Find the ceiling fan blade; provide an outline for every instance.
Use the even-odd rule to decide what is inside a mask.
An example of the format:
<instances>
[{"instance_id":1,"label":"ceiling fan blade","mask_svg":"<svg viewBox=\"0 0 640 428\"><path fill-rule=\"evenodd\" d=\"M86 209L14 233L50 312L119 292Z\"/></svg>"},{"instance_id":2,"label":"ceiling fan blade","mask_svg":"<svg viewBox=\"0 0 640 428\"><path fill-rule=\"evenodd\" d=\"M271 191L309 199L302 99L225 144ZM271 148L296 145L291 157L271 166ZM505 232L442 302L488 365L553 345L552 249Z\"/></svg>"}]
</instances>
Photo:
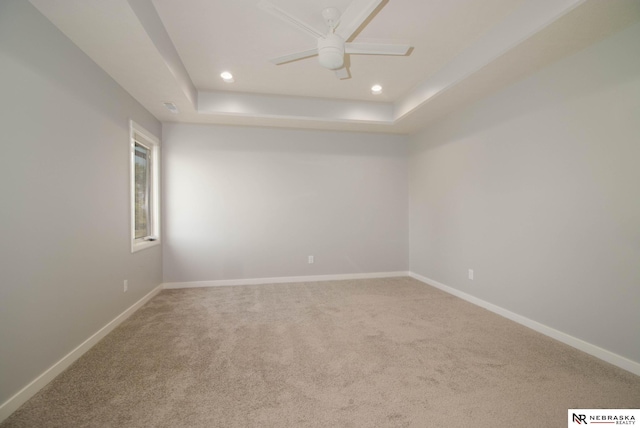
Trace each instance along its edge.
<instances>
[{"instance_id":1,"label":"ceiling fan blade","mask_svg":"<svg viewBox=\"0 0 640 428\"><path fill-rule=\"evenodd\" d=\"M347 79L351 77L349 72L347 68L345 67L342 68L335 71L336 77L342 80L345 79Z\"/></svg>"},{"instance_id":2,"label":"ceiling fan blade","mask_svg":"<svg viewBox=\"0 0 640 428\"><path fill-rule=\"evenodd\" d=\"M268 12L298 29L306 33L315 38L323 38L324 34L321 33L312 27L305 23L301 21L287 12L279 8L266 0L261 0L257 6Z\"/></svg>"},{"instance_id":3,"label":"ceiling fan blade","mask_svg":"<svg viewBox=\"0 0 640 428\"><path fill-rule=\"evenodd\" d=\"M405 55L411 47L410 45L389 44L367 43L345 43L345 53L352 54L360 54L383 55Z\"/></svg>"},{"instance_id":4,"label":"ceiling fan blade","mask_svg":"<svg viewBox=\"0 0 640 428\"><path fill-rule=\"evenodd\" d=\"M335 33L342 37L344 40L348 40L381 3L384 0L353 0L344 12L340 18L340 22L336 28Z\"/></svg>"},{"instance_id":5,"label":"ceiling fan blade","mask_svg":"<svg viewBox=\"0 0 640 428\"><path fill-rule=\"evenodd\" d=\"M274 64L278 65L298 60L310 57L318 54L317 48L308 50L294 53L286 55L271 59L270 62L274 63Z\"/></svg>"}]
</instances>

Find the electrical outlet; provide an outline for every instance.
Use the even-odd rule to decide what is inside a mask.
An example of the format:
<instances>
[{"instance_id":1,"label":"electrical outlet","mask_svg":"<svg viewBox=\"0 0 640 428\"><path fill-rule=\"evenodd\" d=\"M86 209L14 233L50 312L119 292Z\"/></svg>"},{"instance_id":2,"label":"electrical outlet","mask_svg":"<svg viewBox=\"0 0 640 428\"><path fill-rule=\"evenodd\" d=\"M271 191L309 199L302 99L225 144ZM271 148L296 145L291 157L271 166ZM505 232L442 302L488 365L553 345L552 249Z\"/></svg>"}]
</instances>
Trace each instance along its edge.
<instances>
[{"instance_id":1,"label":"electrical outlet","mask_svg":"<svg viewBox=\"0 0 640 428\"><path fill-rule=\"evenodd\" d=\"M474 273L473 269L469 269L468 272L468 276L469 280L473 280L474 278Z\"/></svg>"},{"instance_id":2,"label":"electrical outlet","mask_svg":"<svg viewBox=\"0 0 640 428\"><path fill-rule=\"evenodd\" d=\"M124 280L124 292L126 293L128 290L128 280Z\"/></svg>"},{"instance_id":3,"label":"electrical outlet","mask_svg":"<svg viewBox=\"0 0 640 428\"><path fill-rule=\"evenodd\" d=\"M308 264L313 264L314 262L314 257L315 256L311 255L309 256L308 257Z\"/></svg>"}]
</instances>

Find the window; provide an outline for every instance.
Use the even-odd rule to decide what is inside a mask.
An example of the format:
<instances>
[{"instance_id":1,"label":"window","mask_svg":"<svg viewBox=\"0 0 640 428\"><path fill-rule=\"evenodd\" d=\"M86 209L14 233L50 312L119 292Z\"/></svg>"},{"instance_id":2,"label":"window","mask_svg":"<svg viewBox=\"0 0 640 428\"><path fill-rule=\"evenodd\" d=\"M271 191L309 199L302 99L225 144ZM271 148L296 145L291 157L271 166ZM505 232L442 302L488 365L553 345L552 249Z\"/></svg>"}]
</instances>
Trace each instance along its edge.
<instances>
[{"instance_id":1,"label":"window","mask_svg":"<svg viewBox=\"0 0 640 428\"><path fill-rule=\"evenodd\" d=\"M143 128L131 120L130 125L130 182L131 204L131 251L134 252L160 244L159 166L160 162L160 145L159 140Z\"/></svg>"}]
</instances>

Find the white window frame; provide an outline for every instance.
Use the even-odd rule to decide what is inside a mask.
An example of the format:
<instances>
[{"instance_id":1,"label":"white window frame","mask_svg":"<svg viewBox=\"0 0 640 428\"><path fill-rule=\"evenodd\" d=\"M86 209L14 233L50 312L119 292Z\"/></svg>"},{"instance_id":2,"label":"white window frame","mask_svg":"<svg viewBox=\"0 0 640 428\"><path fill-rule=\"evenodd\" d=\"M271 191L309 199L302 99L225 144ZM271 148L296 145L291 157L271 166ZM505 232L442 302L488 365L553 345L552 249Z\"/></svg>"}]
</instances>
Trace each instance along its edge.
<instances>
[{"instance_id":1,"label":"white window frame","mask_svg":"<svg viewBox=\"0 0 640 428\"><path fill-rule=\"evenodd\" d=\"M160 201L160 140L151 133L130 119L130 176L129 180L130 184L130 218L131 240L131 252L134 253L141 250L159 245L161 244ZM149 193L150 199L150 218L148 219L149 229L149 234L144 237L136 239L135 234L135 146L136 142L150 149L149 167L150 169L150 189Z\"/></svg>"}]
</instances>

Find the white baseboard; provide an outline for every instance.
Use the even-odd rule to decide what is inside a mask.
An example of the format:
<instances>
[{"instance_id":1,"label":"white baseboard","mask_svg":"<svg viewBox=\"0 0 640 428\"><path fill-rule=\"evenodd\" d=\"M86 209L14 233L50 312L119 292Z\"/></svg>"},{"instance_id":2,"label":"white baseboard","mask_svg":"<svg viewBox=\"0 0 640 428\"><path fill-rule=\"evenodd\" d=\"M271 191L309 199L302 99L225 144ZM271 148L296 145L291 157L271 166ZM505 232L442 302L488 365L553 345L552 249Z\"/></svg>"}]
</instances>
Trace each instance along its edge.
<instances>
[{"instance_id":1,"label":"white baseboard","mask_svg":"<svg viewBox=\"0 0 640 428\"><path fill-rule=\"evenodd\" d=\"M268 278L257 278L224 280L196 281L188 282L178 282L164 283L162 288L167 289L196 288L205 287L248 285L288 283L325 281L336 280L365 279L409 276L409 271L397 271L395 272L386 272L368 273L346 274L325 275L307 276L276 277Z\"/></svg>"},{"instance_id":2,"label":"white baseboard","mask_svg":"<svg viewBox=\"0 0 640 428\"><path fill-rule=\"evenodd\" d=\"M162 290L162 284L155 288L146 295L123 312L114 319L91 336L26 386L10 398L0 406L0 423L7 418L22 405L67 368L85 353L99 341L129 317L137 310Z\"/></svg>"},{"instance_id":3,"label":"white baseboard","mask_svg":"<svg viewBox=\"0 0 640 428\"><path fill-rule=\"evenodd\" d=\"M593 356L635 374L640 376L640 363L631 360L585 341L510 311L439 282L409 271L409 276L420 281L481 307L518 323L575 348Z\"/></svg>"}]
</instances>

